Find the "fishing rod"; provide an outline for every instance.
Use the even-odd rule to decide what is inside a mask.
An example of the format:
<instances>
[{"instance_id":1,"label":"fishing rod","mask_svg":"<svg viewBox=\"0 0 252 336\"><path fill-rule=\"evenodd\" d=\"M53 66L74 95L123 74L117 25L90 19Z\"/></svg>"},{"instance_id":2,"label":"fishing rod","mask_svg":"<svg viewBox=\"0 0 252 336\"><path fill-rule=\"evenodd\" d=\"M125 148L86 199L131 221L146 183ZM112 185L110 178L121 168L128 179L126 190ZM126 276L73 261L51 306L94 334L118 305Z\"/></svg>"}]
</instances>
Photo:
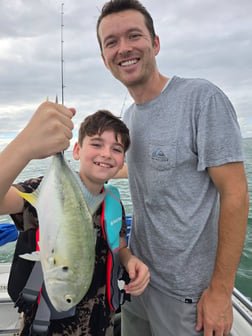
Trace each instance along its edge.
<instances>
[{"instance_id":1,"label":"fishing rod","mask_svg":"<svg viewBox=\"0 0 252 336\"><path fill-rule=\"evenodd\" d=\"M64 57L63 42L64 44L63 33L64 23L63 19L64 11L63 6L64 8L64 3L62 3L61 6L61 97L62 105L64 105L64 87L65 89L64 82Z\"/></svg>"}]
</instances>

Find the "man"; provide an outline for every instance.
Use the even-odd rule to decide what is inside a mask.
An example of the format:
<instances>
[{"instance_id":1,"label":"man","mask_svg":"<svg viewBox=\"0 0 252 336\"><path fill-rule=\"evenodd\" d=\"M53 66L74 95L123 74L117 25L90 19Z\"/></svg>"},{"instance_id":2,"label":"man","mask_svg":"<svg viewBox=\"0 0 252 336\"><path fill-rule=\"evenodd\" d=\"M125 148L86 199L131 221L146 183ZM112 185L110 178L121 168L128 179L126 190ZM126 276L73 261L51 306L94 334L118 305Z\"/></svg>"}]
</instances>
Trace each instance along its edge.
<instances>
[{"instance_id":1,"label":"man","mask_svg":"<svg viewBox=\"0 0 252 336\"><path fill-rule=\"evenodd\" d=\"M248 192L243 160L241 135L235 112L229 100L221 90L206 80L187 79L176 77L169 78L159 73L155 59L160 49L159 37L155 33L152 18L146 9L136 0L112 0L105 4L97 23L97 35L105 65L117 79L125 85L135 102L125 113L124 119L130 130L132 145L127 155L128 174L133 206L133 223L130 244L133 253L147 264L150 270L151 280L145 292L122 309L122 321L123 336L133 336L141 334L147 336L194 335L214 336L227 335L231 329L233 318L231 296L245 237L248 212Z\"/></svg>"}]
</instances>

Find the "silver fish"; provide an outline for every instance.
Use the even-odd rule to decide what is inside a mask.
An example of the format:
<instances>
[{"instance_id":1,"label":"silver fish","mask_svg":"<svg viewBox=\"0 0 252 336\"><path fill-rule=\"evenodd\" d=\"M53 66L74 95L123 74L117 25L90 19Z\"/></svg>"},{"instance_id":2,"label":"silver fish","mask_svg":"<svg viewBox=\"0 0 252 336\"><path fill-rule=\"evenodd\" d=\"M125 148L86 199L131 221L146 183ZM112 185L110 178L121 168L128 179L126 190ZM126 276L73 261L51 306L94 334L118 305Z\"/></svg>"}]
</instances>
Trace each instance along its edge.
<instances>
[{"instance_id":1,"label":"silver fish","mask_svg":"<svg viewBox=\"0 0 252 336\"><path fill-rule=\"evenodd\" d=\"M48 296L55 309L59 312L68 310L80 302L85 295L89 288L92 280L95 260L95 243L94 230L92 216L105 197L105 192L98 195L94 195L90 194L81 181L77 173L74 172L64 158L63 153L58 153L52 157L52 161L40 185L37 190L30 194L17 191L20 195L32 204L36 209L38 214L40 237L39 242L41 263L44 277L44 281Z\"/></svg>"}]
</instances>

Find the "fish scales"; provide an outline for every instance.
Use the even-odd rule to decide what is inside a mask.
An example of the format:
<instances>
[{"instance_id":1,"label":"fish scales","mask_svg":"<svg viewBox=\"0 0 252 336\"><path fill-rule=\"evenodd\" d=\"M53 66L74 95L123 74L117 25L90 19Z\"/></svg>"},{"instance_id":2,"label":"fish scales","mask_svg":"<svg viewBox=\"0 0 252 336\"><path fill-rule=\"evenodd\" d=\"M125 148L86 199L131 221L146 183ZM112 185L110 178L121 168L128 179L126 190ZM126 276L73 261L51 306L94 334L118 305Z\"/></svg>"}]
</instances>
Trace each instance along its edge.
<instances>
[{"instance_id":1,"label":"fish scales","mask_svg":"<svg viewBox=\"0 0 252 336\"><path fill-rule=\"evenodd\" d=\"M56 200L54 208L55 214L52 216L60 219L56 221L57 225L51 225L52 230L54 229L57 231L50 237L54 237L51 244L46 230L42 230L40 241L40 249L45 252L41 256L42 267L44 270L45 284L48 295L52 302L57 301L57 296L62 294L58 293L59 289L64 294L67 308L77 304L83 297L89 288L92 278L95 254L94 247L94 234L92 217L87 206L82 190L79 187L74 174L64 162L63 156L54 156L52 164L52 168L48 177L48 184L53 186L55 191L49 195L45 187L45 195L41 194L41 198L39 204L39 209L48 209L48 202ZM52 218L47 218L47 211L39 211L39 215L43 224L50 223ZM55 308L59 311L61 309L65 310L63 304L54 303ZM63 277L64 283L62 281Z\"/></svg>"},{"instance_id":2,"label":"fish scales","mask_svg":"<svg viewBox=\"0 0 252 336\"><path fill-rule=\"evenodd\" d=\"M67 311L80 302L85 295L89 288L93 275L95 259L95 241L92 215L101 203L105 196L105 192L97 196L91 195L86 189L82 187L77 175L71 168L65 160L63 154L59 153L54 155L50 166L38 189L32 194L20 194L36 207L38 214L40 229L40 255L45 285L49 299L54 307L58 311Z\"/></svg>"}]
</instances>

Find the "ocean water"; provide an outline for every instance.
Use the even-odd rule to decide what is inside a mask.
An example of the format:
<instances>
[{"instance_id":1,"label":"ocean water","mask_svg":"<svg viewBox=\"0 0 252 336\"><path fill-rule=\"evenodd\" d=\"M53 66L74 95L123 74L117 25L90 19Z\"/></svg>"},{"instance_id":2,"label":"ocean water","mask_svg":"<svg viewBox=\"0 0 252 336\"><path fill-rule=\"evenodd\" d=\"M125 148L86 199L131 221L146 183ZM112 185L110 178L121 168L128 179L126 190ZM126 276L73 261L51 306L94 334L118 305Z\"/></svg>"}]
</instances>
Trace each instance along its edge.
<instances>
[{"instance_id":1,"label":"ocean water","mask_svg":"<svg viewBox=\"0 0 252 336\"><path fill-rule=\"evenodd\" d=\"M235 286L239 290L252 301L252 138L244 139L245 167L248 183L250 202L249 216L246 237L243 252L237 273ZM23 181L28 178L43 175L49 163L50 157L49 159L39 160L33 160L21 173L16 180L16 182ZM132 207L127 180L119 179L121 180L111 180L110 182L119 188L127 216L132 214ZM0 247L0 262L11 262L15 246L15 242L12 242ZM65 154L72 167L78 171L79 164L72 157L72 153L66 150ZM0 224L6 222L12 222L10 216L0 216Z\"/></svg>"}]
</instances>

